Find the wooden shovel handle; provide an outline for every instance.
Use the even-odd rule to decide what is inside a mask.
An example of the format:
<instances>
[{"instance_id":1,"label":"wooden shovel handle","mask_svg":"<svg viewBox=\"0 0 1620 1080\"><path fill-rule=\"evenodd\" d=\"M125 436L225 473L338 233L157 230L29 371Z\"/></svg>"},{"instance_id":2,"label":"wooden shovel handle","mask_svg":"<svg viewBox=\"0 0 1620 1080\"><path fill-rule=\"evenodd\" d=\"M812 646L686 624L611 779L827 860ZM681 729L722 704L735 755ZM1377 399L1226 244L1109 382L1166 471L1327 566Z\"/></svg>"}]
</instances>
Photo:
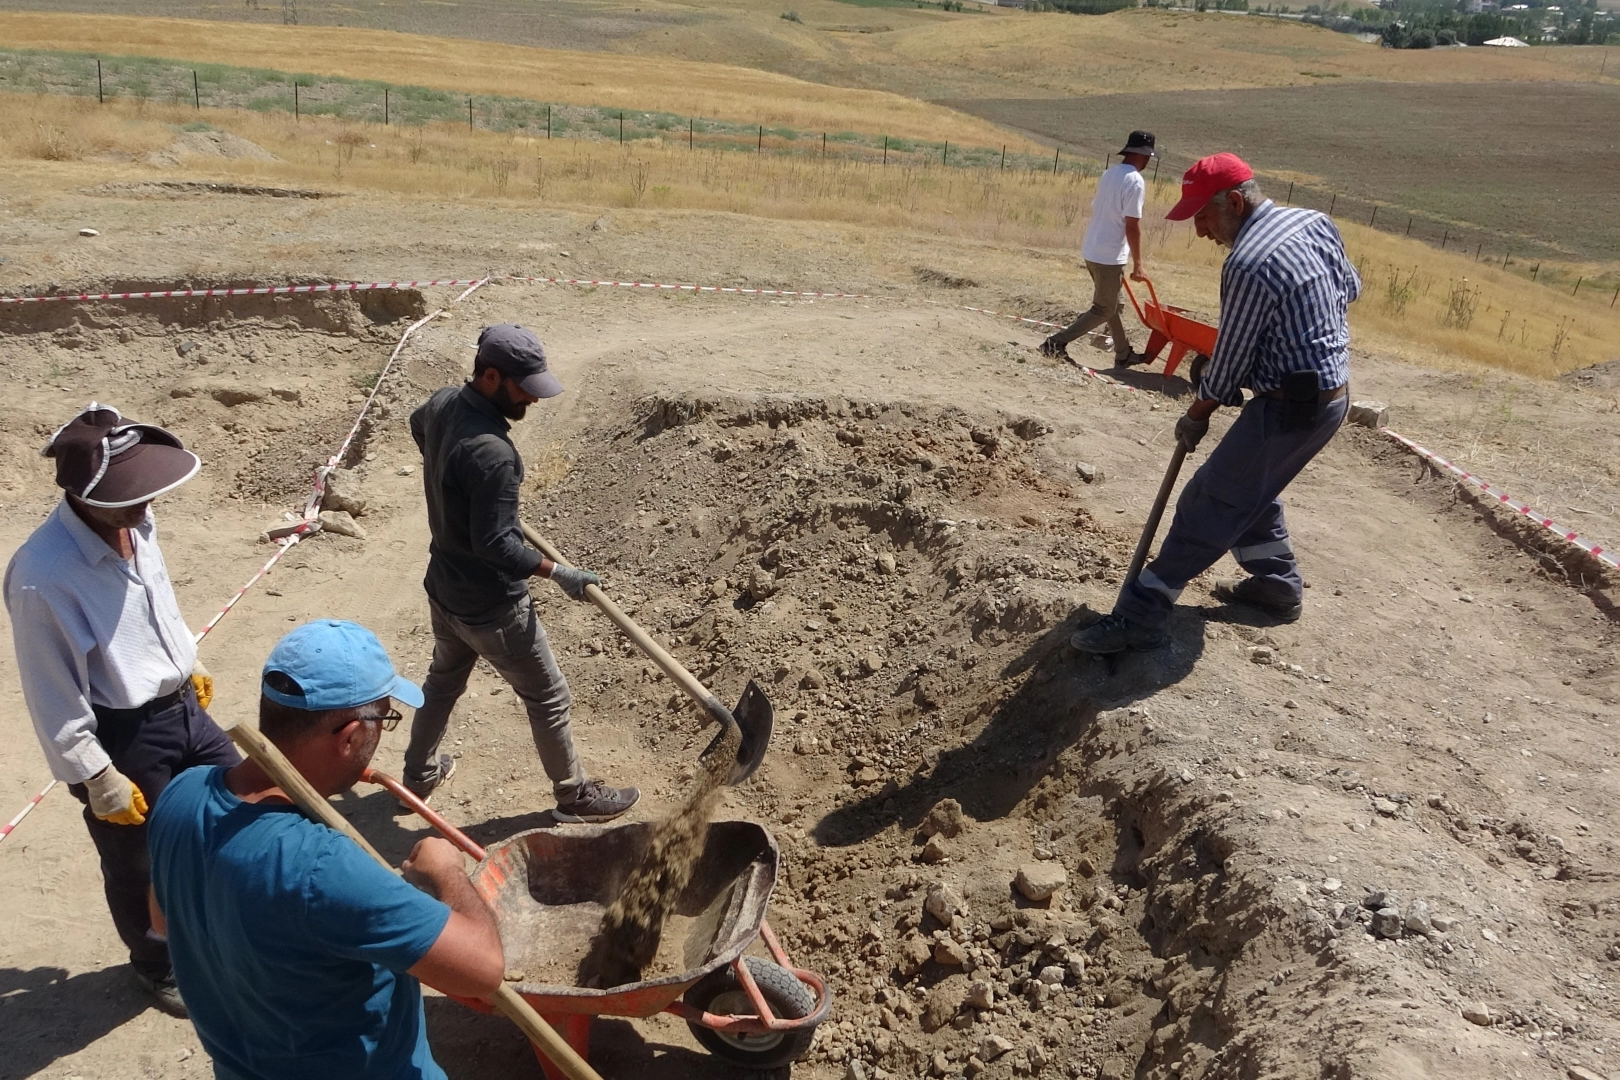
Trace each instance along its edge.
<instances>
[{"instance_id":1,"label":"wooden shovel handle","mask_svg":"<svg viewBox=\"0 0 1620 1080\"><path fill-rule=\"evenodd\" d=\"M586 592L589 599L674 682L715 720L724 725L735 722L729 709L677 660L616 604L596 585L586 585ZM555 547L527 524L523 522L522 529L527 540L552 562L566 566L570 565Z\"/></svg>"},{"instance_id":2,"label":"wooden shovel handle","mask_svg":"<svg viewBox=\"0 0 1620 1080\"><path fill-rule=\"evenodd\" d=\"M310 817L350 838L384 866L393 869L368 841L328 801L316 791L281 752L255 729L238 723L227 732L237 746L267 774ZM490 998L492 1004L507 1017L571 1080L602 1080L599 1074L509 985L503 983Z\"/></svg>"}]
</instances>

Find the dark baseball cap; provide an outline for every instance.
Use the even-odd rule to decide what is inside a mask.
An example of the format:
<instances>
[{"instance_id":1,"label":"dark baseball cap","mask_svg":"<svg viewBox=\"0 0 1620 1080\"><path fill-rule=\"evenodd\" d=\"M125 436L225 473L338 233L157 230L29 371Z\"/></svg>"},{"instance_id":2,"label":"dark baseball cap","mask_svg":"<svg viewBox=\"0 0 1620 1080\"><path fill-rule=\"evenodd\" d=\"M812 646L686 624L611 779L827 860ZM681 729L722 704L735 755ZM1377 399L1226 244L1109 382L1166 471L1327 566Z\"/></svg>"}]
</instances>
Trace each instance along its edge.
<instances>
[{"instance_id":1,"label":"dark baseball cap","mask_svg":"<svg viewBox=\"0 0 1620 1080\"><path fill-rule=\"evenodd\" d=\"M1144 154L1150 156L1156 156L1156 143L1154 134L1147 131L1137 130L1130 133L1125 146L1119 153L1124 154Z\"/></svg>"},{"instance_id":2,"label":"dark baseball cap","mask_svg":"<svg viewBox=\"0 0 1620 1080\"><path fill-rule=\"evenodd\" d=\"M117 409L94 402L57 431L41 453L55 460L57 485L92 506L110 509L129 507L148 502L188 481L200 468L200 458L183 448L180 439L167 430L153 425L126 422Z\"/></svg>"},{"instance_id":3,"label":"dark baseball cap","mask_svg":"<svg viewBox=\"0 0 1620 1080\"><path fill-rule=\"evenodd\" d=\"M516 381L523 391L537 398L549 398L563 393L564 387L549 370L545 348L534 332L515 324L499 324L483 328L478 340L475 368L491 367Z\"/></svg>"}]
</instances>

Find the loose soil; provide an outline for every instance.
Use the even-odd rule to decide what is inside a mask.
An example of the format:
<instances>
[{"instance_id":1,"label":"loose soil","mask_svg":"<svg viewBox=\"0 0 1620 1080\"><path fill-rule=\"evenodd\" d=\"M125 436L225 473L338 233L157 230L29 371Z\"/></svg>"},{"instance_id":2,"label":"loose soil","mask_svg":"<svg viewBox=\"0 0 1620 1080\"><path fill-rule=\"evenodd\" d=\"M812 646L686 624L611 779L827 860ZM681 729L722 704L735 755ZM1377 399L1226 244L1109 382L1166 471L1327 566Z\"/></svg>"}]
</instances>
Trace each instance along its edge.
<instances>
[{"instance_id":1,"label":"loose soil","mask_svg":"<svg viewBox=\"0 0 1620 1080\"><path fill-rule=\"evenodd\" d=\"M314 616L353 618L376 631L408 676L424 672L433 644L419 578L428 551L418 458L404 419L431 391L464 378L480 325L517 320L538 329L568 390L513 429L530 469L524 513L726 701L758 679L780 718L774 749L748 784L724 790L714 816L755 818L776 833L783 861L769 916L795 963L827 975L836 1007L795 1077L839 1080L859 1060L867 1076L1114 1077L1558 1078L1576 1065L1606 1076L1620 1047L1613 728L1620 699L1615 577L1535 541L1369 432L1346 429L1287 493L1291 524L1309 586L1302 622L1273 627L1216 604L1201 578L1182 597L1168 649L1106 666L1068 651L1072 629L1109 605L1166 460L1182 382L1134 372L1130 391L1037 356L1037 333L939 303L1072 308L1078 272L1058 255L892 231L754 221L724 215L590 212L202 194L186 199L70 191L7 205L8 255L74 289L116 281L375 279L472 267L881 292L896 301L810 302L488 285L408 345L351 460L367 498L364 540L321 535L296 547L204 644L224 720L251 717L262 657L284 631ZM184 611L198 627L266 558L258 533L301 502L311 467L336 447L407 316L453 299L441 293L362 309L353 297L34 306L0 335L0 554L10 553L54 505L42 441L91 396L178 431L205 459L201 475L157 506L162 542ZM151 1009L125 970L76 803L56 791L1 848L0 906L13 917L0 951L0 1077L203 1077L212 1069L190 1028ZM1598 536L1620 539L1620 401L1600 374L1547 384L1483 373L1443 374L1358 350L1355 395L1391 401L1397 428L1527 495L1568 493ZM593 610L540 585L540 612L574 693L576 737L591 775L647 791L637 820L656 820L680 804L705 737L695 708ZM447 748L462 759L436 807L483 844L549 822L549 787L510 689L481 664L453 718ZM669 1017L597 1023L591 1058L606 1077L738 1077ZM454 1078L539 1075L531 1051L511 1025L430 994L427 1023L436 1056ZM0 649L0 788L8 815L45 782L9 650ZM398 861L425 830L367 788L336 802L384 853ZM925 816L947 797L963 808L961 832L923 837ZM1036 904L1012 883L1058 867L1067 883ZM992 284L955 289L917 282L917 265ZM385 735L378 766L397 775L406 732ZM104 232L94 247L73 241L86 219Z\"/></svg>"}]
</instances>

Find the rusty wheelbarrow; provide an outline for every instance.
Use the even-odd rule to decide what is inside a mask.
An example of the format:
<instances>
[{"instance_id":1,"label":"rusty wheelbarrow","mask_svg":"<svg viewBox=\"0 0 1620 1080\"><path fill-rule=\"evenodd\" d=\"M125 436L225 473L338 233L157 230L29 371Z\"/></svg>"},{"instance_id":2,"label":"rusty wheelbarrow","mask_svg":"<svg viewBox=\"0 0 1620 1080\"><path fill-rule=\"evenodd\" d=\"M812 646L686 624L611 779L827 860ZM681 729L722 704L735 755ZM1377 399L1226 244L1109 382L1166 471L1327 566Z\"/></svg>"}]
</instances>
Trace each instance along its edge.
<instances>
[{"instance_id":1,"label":"rusty wheelbarrow","mask_svg":"<svg viewBox=\"0 0 1620 1080\"><path fill-rule=\"evenodd\" d=\"M395 779L368 769L362 779L383 786L479 863L471 876L476 889L496 914L503 943L509 983L583 1057L587 1057L591 1022L596 1015L644 1018L666 1011L686 1020L698 1042L720 1058L751 1069L773 1069L793 1062L810 1049L816 1028L830 1013L832 996L822 976L793 966L765 918L778 870L779 852L773 837L759 824L742 821L711 822L699 861L664 928L659 950L643 981L599 990L574 985L579 967L591 949L603 916L643 854L654 826L645 822L528 830L492 845L487 851L441 817ZM757 940L763 943L771 958L744 955ZM541 1066L550 1080L563 1078L542 1055ZM486 1002L457 998L474 1009L490 1011Z\"/></svg>"},{"instance_id":2,"label":"rusty wheelbarrow","mask_svg":"<svg viewBox=\"0 0 1620 1080\"><path fill-rule=\"evenodd\" d=\"M1149 298L1145 304L1138 301L1127 276L1124 280L1125 290L1141 322L1151 332L1145 349L1146 363L1152 363L1166 344L1172 346L1163 373L1167 377L1173 375L1189 351L1206 363L1214 351L1217 338L1217 328L1185 314L1185 309L1161 303L1150 279L1144 279ZM1195 361L1193 382L1201 368L1201 364Z\"/></svg>"}]
</instances>

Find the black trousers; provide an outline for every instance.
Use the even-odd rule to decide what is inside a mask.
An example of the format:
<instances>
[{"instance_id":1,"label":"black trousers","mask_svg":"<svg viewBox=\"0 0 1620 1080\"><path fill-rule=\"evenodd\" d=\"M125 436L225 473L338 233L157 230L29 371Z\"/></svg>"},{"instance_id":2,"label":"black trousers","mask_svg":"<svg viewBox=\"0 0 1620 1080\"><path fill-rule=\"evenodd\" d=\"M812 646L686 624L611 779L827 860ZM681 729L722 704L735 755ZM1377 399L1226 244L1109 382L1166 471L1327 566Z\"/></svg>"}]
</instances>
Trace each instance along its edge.
<instances>
[{"instance_id":1,"label":"black trousers","mask_svg":"<svg viewBox=\"0 0 1620 1080\"><path fill-rule=\"evenodd\" d=\"M183 770L200 765L236 765L241 759L229 738L199 705L189 681L180 692L137 709L117 710L96 706L97 738L111 758L112 764L142 791L150 812L171 780ZM147 827L111 824L96 817L88 806L88 791L82 783L68 788L85 805L84 816L99 856L110 914L137 970L152 977L166 976L171 969L166 943L152 938L147 896L150 884L150 860L147 844Z\"/></svg>"}]
</instances>

